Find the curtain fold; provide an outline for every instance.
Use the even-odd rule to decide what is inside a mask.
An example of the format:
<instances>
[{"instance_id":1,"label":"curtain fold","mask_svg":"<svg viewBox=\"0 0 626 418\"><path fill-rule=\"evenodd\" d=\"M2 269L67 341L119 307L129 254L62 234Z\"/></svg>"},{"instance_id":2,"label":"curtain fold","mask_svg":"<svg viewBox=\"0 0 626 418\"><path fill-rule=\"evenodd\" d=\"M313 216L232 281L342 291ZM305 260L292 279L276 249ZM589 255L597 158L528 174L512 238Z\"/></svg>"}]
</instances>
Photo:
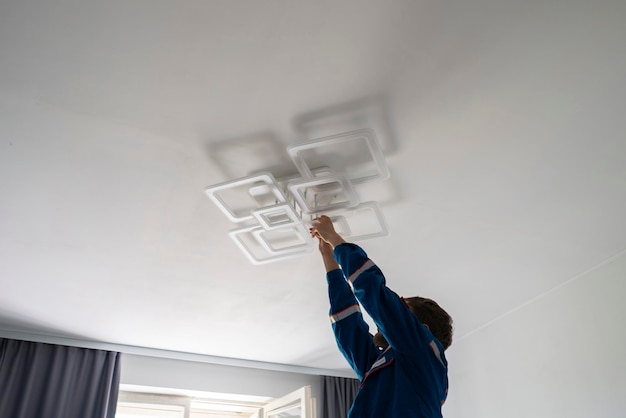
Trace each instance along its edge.
<instances>
[{"instance_id":1,"label":"curtain fold","mask_svg":"<svg viewBox=\"0 0 626 418\"><path fill-rule=\"evenodd\" d=\"M0 418L114 418L118 395L120 371L120 353L114 352L0 338Z\"/></svg>"},{"instance_id":2,"label":"curtain fold","mask_svg":"<svg viewBox=\"0 0 626 418\"><path fill-rule=\"evenodd\" d=\"M321 418L345 418L355 398L359 387L359 383L358 379L353 379L340 377L326 376L321 376L322 408Z\"/></svg>"}]
</instances>

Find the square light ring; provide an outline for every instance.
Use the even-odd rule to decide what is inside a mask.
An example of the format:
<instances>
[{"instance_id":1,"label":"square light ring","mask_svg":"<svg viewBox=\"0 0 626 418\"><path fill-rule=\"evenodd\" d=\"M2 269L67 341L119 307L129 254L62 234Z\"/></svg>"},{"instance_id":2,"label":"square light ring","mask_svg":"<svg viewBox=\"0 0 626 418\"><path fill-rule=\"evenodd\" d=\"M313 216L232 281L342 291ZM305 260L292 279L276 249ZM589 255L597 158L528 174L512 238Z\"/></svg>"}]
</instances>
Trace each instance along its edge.
<instances>
[{"instance_id":1,"label":"square light ring","mask_svg":"<svg viewBox=\"0 0 626 418\"><path fill-rule=\"evenodd\" d=\"M290 204L285 203L275 205L261 208L253 211L252 214L265 230L270 230L287 226L292 226L302 223L301 219Z\"/></svg>"},{"instance_id":2,"label":"square light ring","mask_svg":"<svg viewBox=\"0 0 626 418\"><path fill-rule=\"evenodd\" d=\"M324 148L330 149L331 147L338 146L348 149L352 146L356 146L365 152L369 152L370 161L376 168L369 173L349 173L348 168L353 160L350 157L353 153L346 154L343 159L339 156L338 161L331 162L329 158L325 158L325 163L331 169L336 172L345 174L352 183L357 184L369 181L389 178L390 174L381 149L374 132L369 129L364 129L340 134L288 146L287 151L301 175L305 178L311 178L315 177L314 171L319 167L311 166L312 161L307 161L305 154L312 151L319 151L321 154ZM329 166L332 162L333 166Z\"/></svg>"},{"instance_id":3,"label":"square light ring","mask_svg":"<svg viewBox=\"0 0 626 418\"><path fill-rule=\"evenodd\" d=\"M260 193L268 194L272 201L271 204L282 203L287 202L287 199L270 172L265 172L256 175L245 177L211 186L208 187L204 190L207 195L226 216L229 220L236 223L254 219L252 212L254 210L267 205L257 198ZM239 193L242 198L250 199L248 206L238 210L232 206L232 202L228 202L220 194L229 192Z\"/></svg>"},{"instance_id":4,"label":"square light ring","mask_svg":"<svg viewBox=\"0 0 626 418\"><path fill-rule=\"evenodd\" d=\"M262 265L281 260L285 260L305 253L311 250L313 246L300 248L298 251L294 250L288 253L273 254L268 252L265 248L258 240L254 234L260 231L264 231L262 227L258 225L253 225L230 231L229 236L253 265Z\"/></svg>"},{"instance_id":5,"label":"square light ring","mask_svg":"<svg viewBox=\"0 0 626 418\"><path fill-rule=\"evenodd\" d=\"M269 254L276 256L305 252L313 249L314 240L310 238L309 232L301 222L300 224L287 226L270 230L258 229L251 232L257 240L266 251ZM277 235L279 239L284 239L288 240L286 245L276 240Z\"/></svg>"},{"instance_id":6,"label":"square light ring","mask_svg":"<svg viewBox=\"0 0 626 418\"><path fill-rule=\"evenodd\" d=\"M347 178L342 175L333 175L329 176L325 175L324 177L318 177L311 179L303 179L290 182L287 187L304 213L309 214L332 210L344 207L352 207L358 205L358 198ZM320 198L315 200L312 204L307 198L306 192L319 194ZM341 195L345 196L345 199L333 201L332 195L336 196ZM335 182L339 187L337 188L332 187Z\"/></svg>"}]
</instances>

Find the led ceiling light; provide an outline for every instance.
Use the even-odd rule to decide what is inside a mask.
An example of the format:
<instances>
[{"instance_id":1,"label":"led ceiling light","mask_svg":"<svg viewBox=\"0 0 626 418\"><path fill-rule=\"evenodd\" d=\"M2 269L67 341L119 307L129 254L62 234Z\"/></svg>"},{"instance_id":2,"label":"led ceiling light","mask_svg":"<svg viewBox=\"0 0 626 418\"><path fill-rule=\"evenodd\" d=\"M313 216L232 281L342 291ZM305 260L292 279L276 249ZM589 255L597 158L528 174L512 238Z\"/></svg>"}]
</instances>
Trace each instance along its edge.
<instances>
[{"instance_id":1,"label":"led ceiling light","mask_svg":"<svg viewBox=\"0 0 626 418\"><path fill-rule=\"evenodd\" d=\"M219 207L232 222L240 222L254 219L253 210L282 202L287 202L287 199L271 173L263 173L256 175L222 183L207 188L206 193L211 200Z\"/></svg>"},{"instance_id":2,"label":"led ceiling light","mask_svg":"<svg viewBox=\"0 0 626 418\"><path fill-rule=\"evenodd\" d=\"M305 142L290 146L286 149L301 177L278 180L270 173L266 172L222 183L206 188L205 193L228 218L240 226L229 232L229 236L253 264L263 264L299 255L313 250L317 244L309 237L308 228L312 218L325 214L331 218L336 230L346 239L355 240L372 238L387 235L387 227L377 202L360 203L355 188L358 184L389 178L389 172L373 131L362 130Z\"/></svg>"},{"instance_id":3,"label":"led ceiling light","mask_svg":"<svg viewBox=\"0 0 626 418\"><path fill-rule=\"evenodd\" d=\"M288 190L289 190L304 213L309 214L322 212L343 207L350 207L358 205L358 199L350 183L347 178L341 175L333 175L309 179L300 179L296 181L292 181L288 183Z\"/></svg>"}]
</instances>

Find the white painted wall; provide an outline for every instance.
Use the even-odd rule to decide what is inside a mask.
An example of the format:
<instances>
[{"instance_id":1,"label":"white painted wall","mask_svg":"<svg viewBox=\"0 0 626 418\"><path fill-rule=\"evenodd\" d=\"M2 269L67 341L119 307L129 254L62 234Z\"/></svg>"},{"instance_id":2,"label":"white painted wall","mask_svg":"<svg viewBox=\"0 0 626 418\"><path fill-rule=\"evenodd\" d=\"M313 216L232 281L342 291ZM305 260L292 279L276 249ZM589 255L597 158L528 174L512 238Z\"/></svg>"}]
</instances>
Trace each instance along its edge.
<instances>
[{"instance_id":1,"label":"white painted wall","mask_svg":"<svg viewBox=\"0 0 626 418\"><path fill-rule=\"evenodd\" d=\"M306 385L311 385L313 391L317 393L320 377L316 375L249 368L157 357L129 354L123 354L120 384L128 384L210 392L239 394L272 397L279 397Z\"/></svg>"},{"instance_id":2,"label":"white painted wall","mask_svg":"<svg viewBox=\"0 0 626 418\"><path fill-rule=\"evenodd\" d=\"M451 384L449 398L444 408L446 418L476 417L485 418L555 418L626 417L626 360L624 345L626 338L626 305L623 300L626 293L626 253L622 253L606 263L570 281L563 286L529 303L476 332L454 343L448 351Z\"/></svg>"}]
</instances>

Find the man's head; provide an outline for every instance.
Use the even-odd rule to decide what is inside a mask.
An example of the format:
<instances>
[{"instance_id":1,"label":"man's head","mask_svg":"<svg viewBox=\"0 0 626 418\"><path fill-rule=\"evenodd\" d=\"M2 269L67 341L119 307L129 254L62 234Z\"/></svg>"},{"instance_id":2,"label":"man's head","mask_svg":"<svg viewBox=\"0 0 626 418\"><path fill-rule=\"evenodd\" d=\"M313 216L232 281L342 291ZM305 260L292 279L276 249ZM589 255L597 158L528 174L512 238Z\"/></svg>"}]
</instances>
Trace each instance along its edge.
<instances>
[{"instance_id":1,"label":"man's head","mask_svg":"<svg viewBox=\"0 0 626 418\"><path fill-rule=\"evenodd\" d=\"M405 303L409 306L410 310L417 316L421 323L428 327L431 332L439 341L446 350L452 343L453 326L453 321L450 315L434 301L430 299L421 297L404 298Z\"/></svg>"},{"instance_id":2,"label":"man's head","mask_svg":"<svg viewBox=\"0 0 626 418\"><path fill-rule=\"evenodd\" d=\"M419 297L404 298L404 300L411 311L417 316L421 323L429 329L435 338L439 339L445 350L452 344L453 325L453 321L449 314L444 310L434 301L430 299ZM381 348L386 348L388 344L381 332L378 332L374 337L374 343Z\"/></svg>"}]
</instances>

